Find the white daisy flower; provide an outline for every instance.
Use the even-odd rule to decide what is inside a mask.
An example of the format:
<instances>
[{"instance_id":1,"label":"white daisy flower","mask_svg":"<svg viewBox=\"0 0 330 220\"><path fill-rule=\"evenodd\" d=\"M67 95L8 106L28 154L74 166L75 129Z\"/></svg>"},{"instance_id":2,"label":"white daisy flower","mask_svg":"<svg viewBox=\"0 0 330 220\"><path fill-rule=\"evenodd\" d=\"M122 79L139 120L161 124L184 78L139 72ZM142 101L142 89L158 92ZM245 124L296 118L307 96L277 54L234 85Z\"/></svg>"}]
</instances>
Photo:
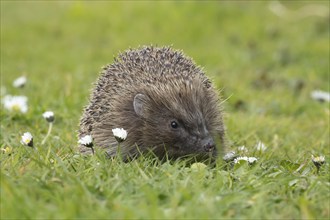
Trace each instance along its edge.
<instances>
[{"instance_id":1,"label":"white daisy flower","mask_svg":"<svg viewBox=\"0 0 330 220\"><path fill-rule=\"evenodd\" d=\"M42 115L47 121L48 123L49 121L49 128L47 134L43 140L41 144L43 145L46 141L46 140L50 134L52 129L53 123L55 119L54 114L52 111L47 111L42 114Z\"/></svg>"},{"instance_id":2,"label":"white daisy flower","mask_svg":"<svg viewBox=\"0 0 330 220\"><path fill-rule=\"evenodd\" d=\"M55 117L54 119L54 113L51 111L47 111L43 113L43 117L50 123L54 122Z\"/></svg>"},{"instance_id":3,"label":"white daisy flower","mask_svg":"<svg viewBox=\"0 0 330 220\"><path fill-rule=\"evenodd\" d=\"M18 111L22 113L26 113L28 111L28 107L27 104L28 98L25 96L16 96L6 95L3 99L3 103L5 108L10 111Z\"/></svg>"},{"instance_id":4,"label":"white daisy flower","mask_svg":"<svg viewBox=\"0 0 330 220\"><path fill-rule=\"evenodd\" d=\"M27 79L25 76L22 76L14 80L13 85L13 86L17 88L21 88L25 86Z\"/></svg>"},{"instance_id":5,"label":"white daisy flower","mask_svg":"<svg viewBox=\"0 0 330 220\"><path fill-rule=\"evenodd\" d=\"M87 135L83 137L78 140L78 143L87 147L88 147L92 148L93 146L93 139L91 135Z\"/></svg>"},{"instance_id":6,"label":"white daisy flower","mask_svg":"<svg viewBox=\"0 0 330 220\"><path fill-rule=\"evenodd\" d=\"M122 128L114 128L116 129L112 129L113 134L116 139L119 143L123 141L127 138L127 131Z\"/></svg>"},{"instance_id":7,"label":"white daisy flower","mask_svg":"<svg viewBox=\"0 0 330 220\"><path fill-rule=\"evenodd\" d=\"M311 97L315 100L322 102L326 101L329 102L330 102L330 93L328 92L323 91L319 90L316 90L311 92Z\"/></svg>"},{"instance_id":8,"label":"white daisy flower","mask_svg":"<svg viewBox=\"0 0 330 220\"><path fill-rule=\"evenodd\" d=\"M257 141L259 142L255 145L255 148L259 151L265 151L267 148L264 143L260 142L262 141Z\"/></svg>"},{"instance_id":9,"label":"white daisy flower","mask_svg":"<svg viewBox=\"0 0 330 220\"><path fill-rule=\"evenodd\" d=\"M243 153L247 153L248 151L248 149L243 145L244 146L240 146L238 147L238 151L239 151Z\"/></svg>"},{"instance_id":10,"label":"white daisy flower","mask_svg":"<svg viewBox=\"0 0 330 220\"><path fill-rule=\"evenodd\" d=\"M231 151L227 153L223 156L223 160L227 162L232 161L237 157L237 155L235 151Z\"/></svg>"},{"instance_id":11,"label":"white daisy flower","mask_svg":"<svg viewBox=\"0 0 330 220\"><path fill-rule=\"evenodd\" d=\"M21 137L21 144L25 145L26 146L33 147L33 137L30 132L25 132Z\"/></svg>"},{"instance_id":12,"label":"white daisy flower","mask_svg":"<svg viewBox=\"0 0 330 220\"><path fill-rule=\"evenodd\" d=\"M314 157L314 155L312 155L312 160L315 166L319 169L325 162L325 158L324 156L320 156Z\"/></svg>"},{"instance_id":13,"label":"white daisy flower","mask_svg":"<svg viewBox=\"0 0 330 220\"><path fill-rule=\"evenodd\" d=\"M239 162L243 160L246 161L250 164L252 164L257 161L257 158L253 157L249 157L243 156L245 157L237 157L234 161L234 163L241 163Z\"/></svg>"}]
</instances>

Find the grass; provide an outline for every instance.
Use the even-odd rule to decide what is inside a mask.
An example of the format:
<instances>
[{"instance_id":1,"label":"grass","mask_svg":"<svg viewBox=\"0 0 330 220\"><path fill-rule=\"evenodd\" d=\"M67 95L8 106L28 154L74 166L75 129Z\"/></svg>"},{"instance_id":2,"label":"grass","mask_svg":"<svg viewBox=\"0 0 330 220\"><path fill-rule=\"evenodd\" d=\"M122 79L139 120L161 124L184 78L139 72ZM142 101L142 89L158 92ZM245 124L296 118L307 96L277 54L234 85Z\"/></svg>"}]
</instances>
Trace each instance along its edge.
<instances>
[{"instance_id":1,"label":"grass","mask_svg":"<svg viewBox=\"0 0 330 220\"><path fill-rule=\"evenodd\" d=\"M310 7L308 2L287 2L283 3L290 11L280 17L271 12L269 2L133 2L23 1L7 1L1 0L1 89L6 88L6 94L29 96L29 111L25 114L9 112L1 106L1 125L0 144L2 149L11 149L11 153L1 153L1 219L69 219L76 218L97 219L104 218L126 219L130 218L213 219L229 218L268 219L328 219L330 215L329 129L330 103L321 103L311 99L310 92L317 89L329 91L329 16L308 15L296 13L303 7ZM219 159L215 167L193 169L183 161L160 163L152 158L141 158L130 163L124 163L117 159L107 160L99 150L95 157L82 157L76 151L76 132L83 107L87 104L92 82L96 80L100 67L113 61L113 57L120 51L146 44L170 45L183 51L201 65L218 88L223 90L226 111L225 120L231 145L229 150L237 150L238 146L244 145L250 150L247 154L258 158L257 164L240 163L230 167ZM47 132L48 125L41 115L46 110L54 110L56 119L52 132L44 145L40 144ZM20 136L27 131L33 133L36 150L20 145ZM12 88L12 81L24 73L29 80L24 89ZM311 155L325 155L326 161L318 173L311 160ZM255 150L254 145L261 140L268 148L263 152ZM313 1L318 5L329 9L329 1Z\"/></svg>"}]
</instances>

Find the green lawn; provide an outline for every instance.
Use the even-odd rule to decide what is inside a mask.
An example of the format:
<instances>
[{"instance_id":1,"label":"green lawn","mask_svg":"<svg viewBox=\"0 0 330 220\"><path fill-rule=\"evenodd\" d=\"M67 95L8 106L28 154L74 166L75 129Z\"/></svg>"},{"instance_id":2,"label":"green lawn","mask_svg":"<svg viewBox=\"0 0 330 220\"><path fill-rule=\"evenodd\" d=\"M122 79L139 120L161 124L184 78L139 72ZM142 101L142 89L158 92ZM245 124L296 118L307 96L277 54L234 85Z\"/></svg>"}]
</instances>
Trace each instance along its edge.
<instances>
[{"instance_id":1,"label":"green lawn","mask_svg":"<svg viewBox=\"0 0 330 220\"><path fill-rule=\"evenodd\" d=\"M1 163L1 219L38 219L107 218L126 219L130 218L213 219L229 218L268 219L328 219L330 215L330 158L329 123L330 111L329 102L319 102L311 98L311 92L315 90L329 91L329 1L301 2L297 1L285 2L281 5L264 1L210 2L130 1L124 2L96 1L92 2L64 1L1 1L1 101L5 94L28 96L28 112L24 114L9 111L1 105L0 159ZM220 157L216 166L197 169L192 168L183 161L160 163L152 158L140 158L130 163L124 163L117 159L107 160L99 150L94 158L81 156L76 152L78 123L83 107L87 104L89 94L102 66L112 62L119 51L150 44L162 46L169 45L182 50L202 66L224 97L225 119L231 151L243 145L249 150L245 155L259 158L252 166L242 162L233 166L225 164ZM48 130L48 124L41 115L47 110L54 111L56 119L52 131L45 144L40 145ZM28 131L32 133L37 150L20 145L21 135ZM24 89L11 86L15 78L25 74L28 80ZM311 159L312 155L325 157L325 162L318 172ZM255 150L255 146L261 140L268 148L264 151Z\"/></svg>"}]
</instances>

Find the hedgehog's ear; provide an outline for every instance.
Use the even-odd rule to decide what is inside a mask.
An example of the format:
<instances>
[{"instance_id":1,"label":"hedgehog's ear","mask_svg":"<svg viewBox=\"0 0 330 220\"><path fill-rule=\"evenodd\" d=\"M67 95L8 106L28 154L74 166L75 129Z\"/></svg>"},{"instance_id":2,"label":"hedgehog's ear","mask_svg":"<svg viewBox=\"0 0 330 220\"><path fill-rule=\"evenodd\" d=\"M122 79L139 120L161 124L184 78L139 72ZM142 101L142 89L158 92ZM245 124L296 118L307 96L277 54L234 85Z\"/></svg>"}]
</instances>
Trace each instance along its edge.
<instances>
[{"instance_id":1,"label":"hedgehog's ear","mask_svg":"<svg viewBox=\"0 0 330 220\"><path fill-rule=\"evenodd\" d=\"M133 101L134 110L137 115L141 117L144 117L145 111L145 106L148 99L148 97L143 94L139 93L140 94L136 94Z\"/></svg>"}]
</instances>

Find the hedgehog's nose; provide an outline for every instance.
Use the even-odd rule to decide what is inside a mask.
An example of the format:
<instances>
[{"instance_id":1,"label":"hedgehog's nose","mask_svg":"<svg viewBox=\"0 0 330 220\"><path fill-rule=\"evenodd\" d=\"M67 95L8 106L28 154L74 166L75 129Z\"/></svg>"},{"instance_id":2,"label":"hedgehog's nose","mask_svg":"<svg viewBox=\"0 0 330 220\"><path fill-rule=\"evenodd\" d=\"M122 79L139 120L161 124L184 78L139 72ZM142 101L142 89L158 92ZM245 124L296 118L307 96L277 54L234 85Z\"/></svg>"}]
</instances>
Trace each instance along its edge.
<instances>
[{"instance_id":1,"label":"hedgehog's nose","mask_svg":"<svg viewBox=\"0 0 330 220\"><path fill-rule=\"evenodd\" d=\"M205 141L203 146L205 151L207 152L211 152L214 151L215 147L215 144L212 138L207 138Z\"/></svg>"}]
</instances>

